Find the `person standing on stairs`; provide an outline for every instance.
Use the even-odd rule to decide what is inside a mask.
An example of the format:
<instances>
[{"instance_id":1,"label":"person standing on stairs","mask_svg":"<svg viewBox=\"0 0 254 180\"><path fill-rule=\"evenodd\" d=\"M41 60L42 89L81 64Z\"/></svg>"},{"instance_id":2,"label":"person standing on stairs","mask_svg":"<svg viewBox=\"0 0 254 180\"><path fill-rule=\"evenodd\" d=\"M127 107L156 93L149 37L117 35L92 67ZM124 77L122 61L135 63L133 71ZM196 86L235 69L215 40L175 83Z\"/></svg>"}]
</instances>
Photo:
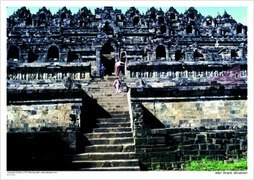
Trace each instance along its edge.
<instances>
[{"instance_id":1,"label":"person standing on stairs","mask_svg":"<svg viewBox=\"0 0 254 180\"><path fill-rule=\"evenodd\" d=\"M122 75L123 73L121 70L121 66L122 66L125 64L118 59L115 64L115 72L116 76L119 76L121 71Z\"/></svg>"},{"instance_id":2,"label":"person standing on stairs","mask_svg":"<svg viewBox=\"0 0 254 180\"><path fill-rule=\"evenodd\" d=\"M114 81L113 84L115 92L115 94L121 93L121 81L118 76Z\"/></svg>"},{"instance_id":3,"label":"person standing on stairs","mask_svg":"<svg viewBox=\"0 0 254 180\"><path fill-rule=\"evenodd\" d=\"M104 65L102 63L100 70L101 76L104 77L105 75L105 69L106 69Z\"/></svg>"}]
</instances>

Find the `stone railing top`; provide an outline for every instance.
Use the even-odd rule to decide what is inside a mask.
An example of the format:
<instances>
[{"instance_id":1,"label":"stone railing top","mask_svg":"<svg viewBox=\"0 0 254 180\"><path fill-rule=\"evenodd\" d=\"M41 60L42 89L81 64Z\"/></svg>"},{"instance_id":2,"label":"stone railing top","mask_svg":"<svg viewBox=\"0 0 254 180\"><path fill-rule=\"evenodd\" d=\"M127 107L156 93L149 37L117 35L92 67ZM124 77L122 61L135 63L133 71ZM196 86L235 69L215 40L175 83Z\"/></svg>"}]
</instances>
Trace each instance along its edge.
<instances>
[{"instance_id":1,"label":"stone railing top","mask_svg":"<svg viewBox=\"0 0 254 180\"><path fill-rule=\"evenodd\" d=\"M245 64L248 62L244 61L235 62L223 61L194 61L170 61L156 60L154 61L141 61L143 62L137 61L131 61L127 63L127 66L136 66L140 65L151 66L170 65L202 65L221 66L226 65L230 66L234 65Z\"/></svg>"},{"instance_id":2,"label":"stone railing top","mask_svg":"<svg viewBox=\"0 0 254 180\"><path fill-rule=\"evenodd\" d=\"M68 67L74 67L72 66L79 67L86 67L90 66L90 63L86 62L75 62L77 63L73 62L69 63L63 62L54 62L56 63L48 62L35 62L31 63L9 63L10 66L17 67L48 67L46 68L51 67L51 68Z\"/></svg>"}]
</instances>

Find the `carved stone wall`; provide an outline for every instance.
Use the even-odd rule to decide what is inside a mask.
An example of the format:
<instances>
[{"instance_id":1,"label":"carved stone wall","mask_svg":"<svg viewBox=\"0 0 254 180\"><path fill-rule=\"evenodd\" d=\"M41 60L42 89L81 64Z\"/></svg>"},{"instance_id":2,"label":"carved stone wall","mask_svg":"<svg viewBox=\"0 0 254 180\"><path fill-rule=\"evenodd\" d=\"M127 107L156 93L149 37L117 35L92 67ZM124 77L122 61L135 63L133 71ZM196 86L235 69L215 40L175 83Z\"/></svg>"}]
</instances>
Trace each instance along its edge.
<instances>
[{"instance_id":1,"label":"carved stone wall","mask_svg":"<svg viewBox=\"0 0 254 180\"><path fill-rule=\"evenodd\" d=\"M207 17L203 16L193 7L191 7L181 14L171 7L165 12L160 9L152 7L144 14L140 13L137 8L131 7L124 13L119 10L112 7L97 8L93 14L87 7L81 7L79 11L75 15L65 7L61 8L56 14L52 14L47 8L43 7L35 14L31 14L27 7L22 7L7 18L7 61L10 66L13 62L19 65L25 63L33 64L40 63L61 63L59 64L72 63L72 67L80 65L84 66L90 62L92 75L99 76L102 63L112 69L115 63L109 64L103 62L103 58L107 58L108 61L115 61L120 57L122 52L126 52L126 66L131 62L145 63L150 62L175 62L180 64L184 62L209 62L211 66L215 68L224 61L227 63L234 63L234 65L247 64L247 27L236 21L226 12L222 15L214 17L209 16ZM103 44L109 44L108 48L112 52L105 52L103 49ZM133 73L142 73L139 68L134 68ZM150 64L146 64L148 68Z\"/></svg>"}]
</instances>

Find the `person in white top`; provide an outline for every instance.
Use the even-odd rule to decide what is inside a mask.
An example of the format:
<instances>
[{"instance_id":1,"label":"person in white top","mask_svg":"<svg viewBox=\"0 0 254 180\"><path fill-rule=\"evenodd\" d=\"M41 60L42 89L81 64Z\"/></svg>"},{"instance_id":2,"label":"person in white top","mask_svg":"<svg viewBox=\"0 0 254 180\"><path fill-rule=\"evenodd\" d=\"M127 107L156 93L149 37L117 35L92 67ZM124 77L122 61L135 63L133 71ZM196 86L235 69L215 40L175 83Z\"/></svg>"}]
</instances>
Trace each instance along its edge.
<instances>
[{"instance_id":1,"label":"person in white top","mask_svg":"<svg viewBox=\"0 0 254 180\"><path fill-rule=\"evenodd\" d=\"M121 82L119 78L118 77L114 80L113 85L115 90L115 94L121 93Z\"/></svg>"}]
</instances>

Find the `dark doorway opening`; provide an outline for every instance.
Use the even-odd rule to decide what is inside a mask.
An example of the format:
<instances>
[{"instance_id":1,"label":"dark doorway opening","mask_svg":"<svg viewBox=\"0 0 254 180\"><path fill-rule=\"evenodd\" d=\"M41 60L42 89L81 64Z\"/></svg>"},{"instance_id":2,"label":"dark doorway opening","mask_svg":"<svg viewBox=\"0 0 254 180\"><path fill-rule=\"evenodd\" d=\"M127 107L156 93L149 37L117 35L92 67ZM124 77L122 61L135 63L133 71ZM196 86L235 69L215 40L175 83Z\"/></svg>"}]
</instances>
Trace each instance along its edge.
<instances>
[{"instance_id":1,"label":"dark doorway opening","mask_svg":"<svg viewBox=\"0 0 254 180\"><path fill-rule=\"evenodd\" d=\"M158 17L158 24L163 24L164 23L164 19L163 16L159 16L161 17Z\"/></svg>"},{"instance_id":2,"label":"dark doorway opening","mask_svg":"<svg viewBox=\"0 0 254 180\"><path fill-rule=\"evenodd\" d=\"M61 14L61 19L66 19L66 14L64 13Z\"/></svg>"},{"instance_id":3,"label":"dark doorway opening","mask_svg":"<svg viewBox=\"0 0 254 180\"><path fill-rule=\"evenodd\" d=\"M187 34L191 34L192 32L192 26L190 25L189 24L186 28L186 32Z\"/></svg>"},{"instance_id":4,"label":"dark doorway opening","mask_svg":"<svg viewBox=\"0 0 254 180\"><path fill-rule=\"evenodd\" d=\"M181 51L183 50L176 50L175 53L175 60L177 61L181 60L184 56L184 52Z\"/></svg>"},{"instance_id":5,"label":"dark doorway opening","mask_svg":"<svg viewBox=\"0 0 254 180\"><path fill-rule=\"evenodd\" d=\"M162 34L166 33L167 28L166 27L165 25L161 25L160 28L160 30Z\"/></svg>"},{"instance_id":6,"label":"dark doorway opening","mask_svg":"<svg viewBox=\"0 0 254 180\"><path fill-rule=\"evenodd\" d=\"M196 49L193 54L194 60L196 59L203 58L204 57L202 53L201 53Z\"/></svg>"},{"instance_id":7,"label":"dark doorway opening","mask_svg":"<svg viewBox=\"0 0 254 180\"><path fill-rule=\"evenodd\" d=\"M156 49L156 59L160 59L164 58L165 60L166 56L166 51L164 46L163 45L159 45Z\"/></svg>"},{"instance_id":8,"label":"dark doorway opening","mask_svg":"<svg viewBox=\"0 0 254 180\"><path fill-rule=\"evenodd\" d=\"M31 63L37 60L38 56L31 50L29 50L28 55L28 63Z\"/></svg>"},{"instance_id":9,"label":"dark doorway opening","mask_svg":"<svg viewBox=\"0 0 254 180\"><path fill-rule=\"evenodd\" d=\"M135 16L133 19L133 24L134 26L138 24L140 20L138 16Z\"/></svg>"},{"instance_id":10,"label":"dark doorway opening","mask_svg":"<svg viewBox=\"0 0 254 180\"><path fill-rule=\"evenodd\" d=\"M8 61L18 61L19 57L19 50L17 46L10 46L8 52L7 57Z\"/></svg>"},{"instance_id":11,"label":"dark doorway opening","mask_svg":"<svg viewBox=\"0 0 254 180\"><path fill-rule=\"evenodd\" d=\"M173 13L170 14L170 19L173 20L175 19L175 14Z\"/></svg>"},{"instance_id":12,"label":"dark doorway opening","mask_svg":"<svg viewBox=\"0 0 254 180\"><path fill-rule=\"evenodd\" d=\"M194 19L195 18L195 14L194 13L190 13L189 15L190 19Z\"/></svg>"},{"instance_id":13,"label":"dark doorway opening","mask_svg":"<svg viewBox=\"0 0 254 180\"><path fill-rule=\"evenodd\" d=\"M238 57L236 50L231 50L231 58L235 58Z\"/></svg>"},{"instance_id":14,"label":"dark doorway opening","mask_svg":"<svg viewBox=\"0 0 254 180\"><path fill-rule=\"evenodd\" d=\"M155 19L156 17L156 15L153 11L150 16L151 19Z\"/></svg>"},{"instance_id":15,"label":"dark doorway opening","mask_svg":"<svg viewBox=\"0 0 254 180\"><path fill-rule=\"evenodd\" d=\"M104 67L105 67L105 75L112 75L113 71L114 73L115 60L114 56L115 51L110 42L106 42L102 47L101 52L101 67L103 63Z\"/></svg>"},{"instance_id":16,"label":"dark doorway opening","mask_svg":"<svg viewBox=\"0 0 254 180\"><path fill-rule=\"evenodd\" d=\"M69 53L68 51L68 60L66 61L71 62L75 62L79 60L79 56L74 52L70 51Z\"/></svg>"},{"instance_id":17,"label":"dark doorway opening","mask_svg":"<svg viewBox=\"0 0 254 180\"><path fill-rule=\"evenodd\" d=\"M242 33L242 25L238 25L237 28L237 34Z\"/></svg>"},{"instance_id":18,"label":"dark doorway opening","mask_svg":"<svg viewBox=\"0 0 254 180\"><path fill-rule=\"evenodd\" d=\"M32 18L31 17L27 17L26 20L26 26L32 25Z\"/></svg>"},{"instance_id":19,"label":"dark doorway opening","mask_svg":"<svg viewBox=\"0 0 254 180\"><path fill-rule=\"evenodd\" d=\"M48 53L47 60L50 61L58 61L59 59L59 51L57 47L56 46L52 46L48 49Z\"/></svg>"}]
</instances>

